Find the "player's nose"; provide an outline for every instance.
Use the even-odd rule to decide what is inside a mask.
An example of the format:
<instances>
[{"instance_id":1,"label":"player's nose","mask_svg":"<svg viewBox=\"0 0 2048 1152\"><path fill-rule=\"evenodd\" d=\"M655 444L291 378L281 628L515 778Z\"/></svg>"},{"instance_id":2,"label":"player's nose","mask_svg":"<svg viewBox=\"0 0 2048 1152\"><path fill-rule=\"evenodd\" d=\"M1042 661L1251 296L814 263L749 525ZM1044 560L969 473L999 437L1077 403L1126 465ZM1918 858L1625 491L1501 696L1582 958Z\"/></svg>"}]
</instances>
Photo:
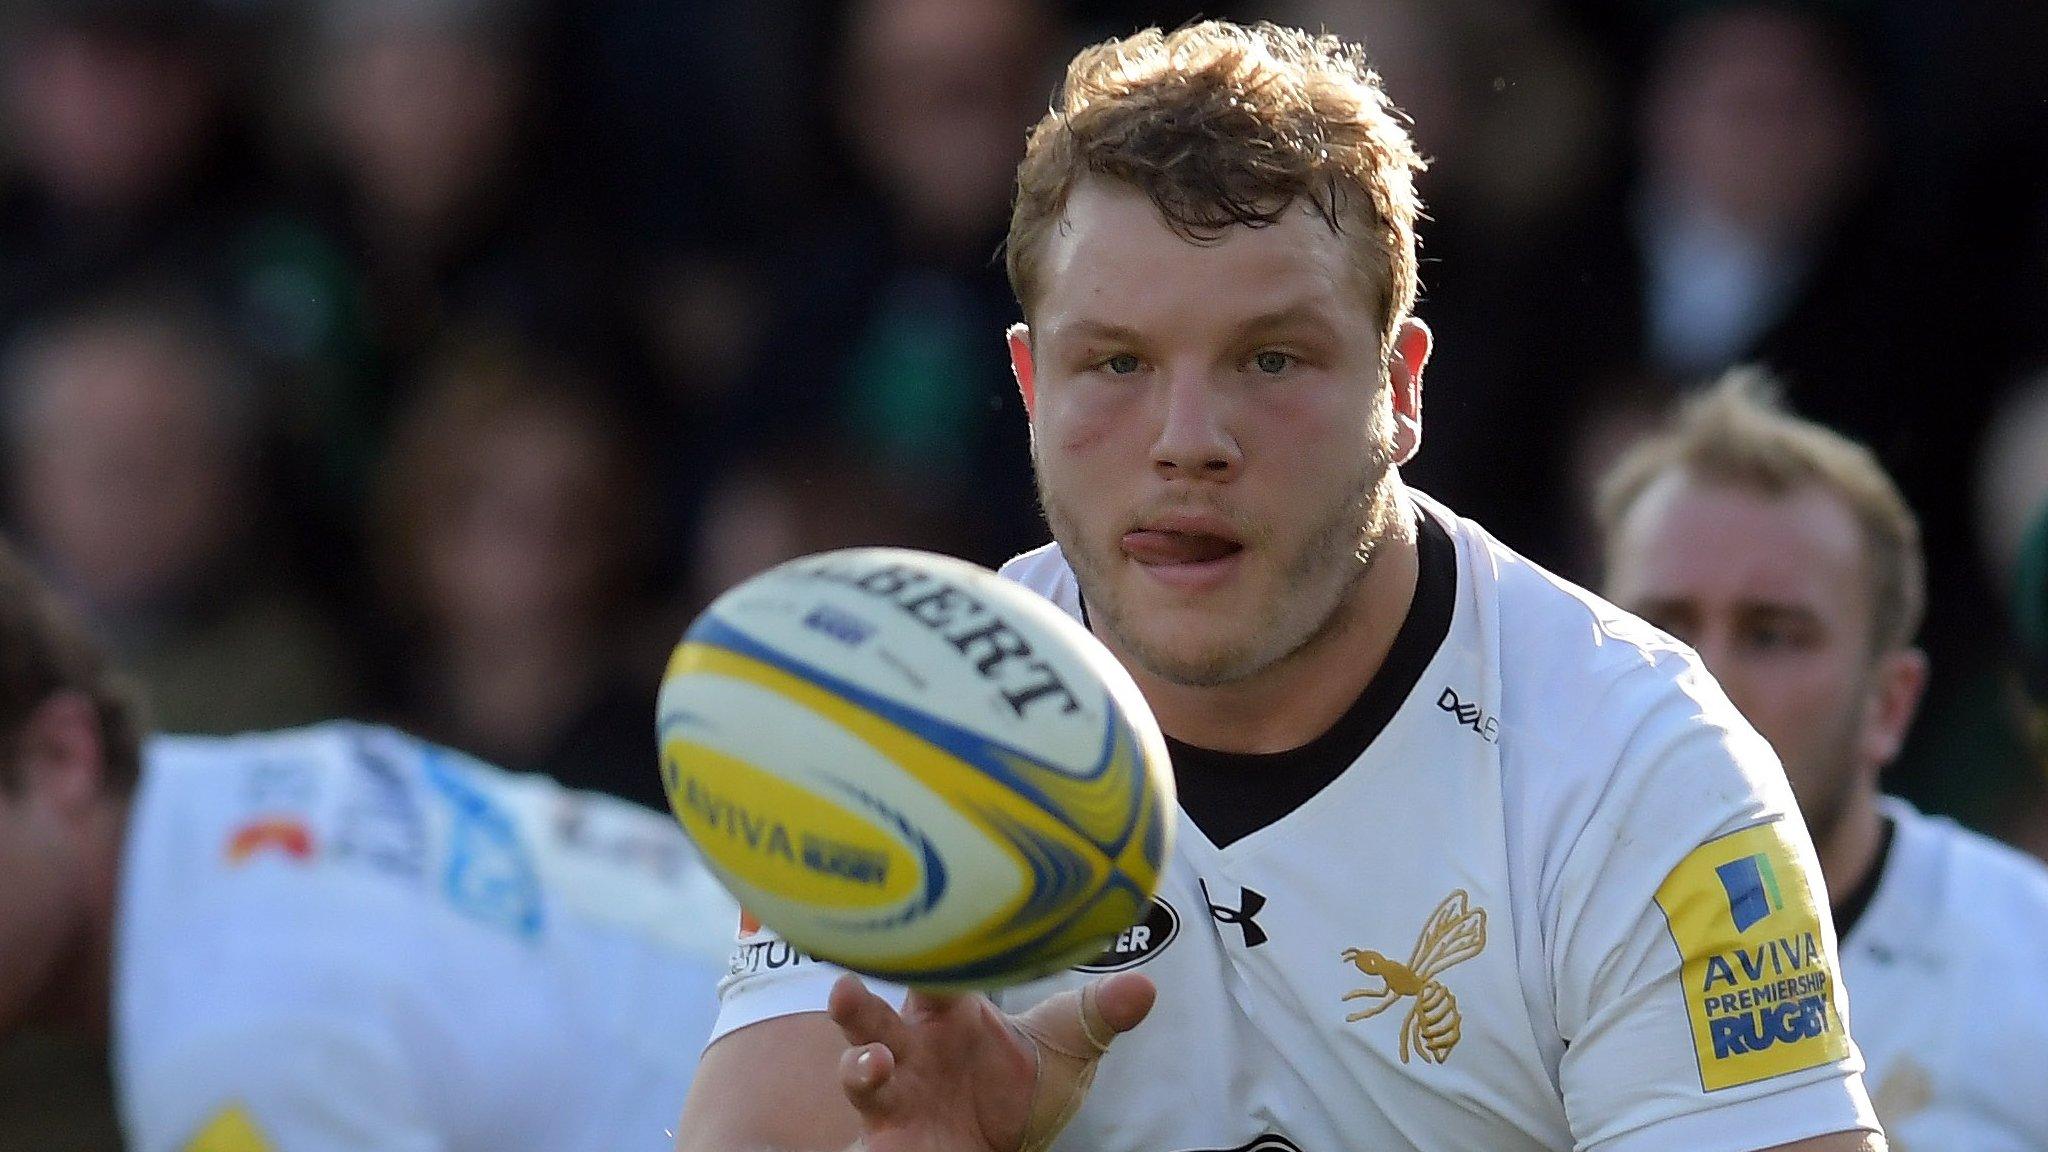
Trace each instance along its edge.
<instances>
[{"instance_id":1,"label":"player's nose","mask_svg":"<svg viewBox=\"0 0 2048 1152\"><path fill-rule=\"evenodd\" d=\"M1153 466L1162 478L1228 480L1242 468L1242 452L1228 425L1228 399L1216 385L1197 372L1182 371L1167 374L1159 385L1162 391L1159 426L1152 448Z\"/></svg>"}]
</instances>

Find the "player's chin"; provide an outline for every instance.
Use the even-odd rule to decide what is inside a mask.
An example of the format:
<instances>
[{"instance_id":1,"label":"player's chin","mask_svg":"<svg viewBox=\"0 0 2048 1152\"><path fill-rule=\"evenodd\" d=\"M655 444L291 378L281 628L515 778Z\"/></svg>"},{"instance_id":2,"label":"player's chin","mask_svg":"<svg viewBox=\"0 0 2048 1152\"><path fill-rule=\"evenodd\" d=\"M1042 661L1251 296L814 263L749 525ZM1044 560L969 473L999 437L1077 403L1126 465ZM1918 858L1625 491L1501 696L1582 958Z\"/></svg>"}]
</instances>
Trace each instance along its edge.
<instances>
[{"instance_id":1,"label":"player's chin","mask_svg":"<svg viewBox=\"0 0 2048 1152\"><path fill-rule=\"evenodd\" d=\"M1169 682L1191 687L1214 687L1236 682L1255 669L1250 636L1245 634L1244 614L1173 605L1139 610L1128 619L1125 646L1151 674Z\"/></svg>"},{"instance_id":2,"label":"player's chin","mask_svg":"<svg viewBox=\"0 0 2048 1152\"><path fill-rule=\"evenodd\" d=\"M1153 649L1149 670L1160 679L1189 688L1218 688L1241 682L1259 669L1259 662L1249 659L1243 645L1216 643L1206 647L1182 646Z\"/></svg>"}]
</instances>

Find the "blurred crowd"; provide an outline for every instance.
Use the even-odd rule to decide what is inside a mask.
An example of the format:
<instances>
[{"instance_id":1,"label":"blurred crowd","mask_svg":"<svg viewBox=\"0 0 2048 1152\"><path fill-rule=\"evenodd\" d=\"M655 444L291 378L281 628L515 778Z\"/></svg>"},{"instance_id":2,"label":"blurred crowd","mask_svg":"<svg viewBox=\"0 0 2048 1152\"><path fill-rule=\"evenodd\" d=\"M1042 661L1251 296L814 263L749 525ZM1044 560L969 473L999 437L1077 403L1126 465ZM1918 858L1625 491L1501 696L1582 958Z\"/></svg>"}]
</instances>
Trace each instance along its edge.
<instances>
[{"instance_id":1,"label":"blurred crowd","mask_svg":"<svg viewBox=\"0 0 2048 1152\"><path fill-rule=\"evenodd\" d=\"M793 554L860 542L915 544L993 564L1041 540L1025 428L998 334L1016 315L998 257L1021 140L1076 44L1195 11L1146 0L602 0L14 0L0 16L0 520L145 680L161 727L216 732L346 715L386 720L507 764L659 805L649 716L662 656L692 612L732 582ZM1894 788L2015 838L2048 838L2006 707L2002 589L2025 517L2048 489L2048 9L2034 0L1272 0L1202 14L1273 18L1364 38L1429 156L1423 315L1440 337L1427 382L1427 443L1411 478L1533 557L1578 578L1592 570L1584 510L1588 479L1670 401L1737 362L1775 366L1795 407L1873 444L1925 518L1932 561L1933 700Z\"/></svg>"}]
</instances>

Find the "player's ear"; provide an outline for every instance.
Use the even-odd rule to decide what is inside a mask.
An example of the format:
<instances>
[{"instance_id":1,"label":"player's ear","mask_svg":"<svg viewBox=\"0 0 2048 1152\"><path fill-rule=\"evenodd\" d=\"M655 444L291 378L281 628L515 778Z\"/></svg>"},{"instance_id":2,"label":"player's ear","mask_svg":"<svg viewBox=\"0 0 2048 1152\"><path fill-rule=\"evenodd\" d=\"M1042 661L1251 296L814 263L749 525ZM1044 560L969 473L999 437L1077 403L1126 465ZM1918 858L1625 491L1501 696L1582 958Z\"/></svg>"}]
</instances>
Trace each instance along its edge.
<instances>
[{"instance_id":1,"label":"player's ear","mask_svg":"<svg viewBox=\"0 0 2048 1152\"><path fill-rule=\"evenodd\" d=\"M105 778L104 747L98 713L91 699L79 691L67 690L54 693L34 707L24 724L17 744L21 777L26 785L26 792L67 816L82 815L95 807L101 798Z\"/></svg>"},{"instance_id":2,"label":"player's ear","mask_svg":"<svg viewBox=\"0 0 2048 1152\"><path fill-rule=\"evenodd\" d=\"M1388 376L1391 386L1395 430L1394 463L1403 465L1413 458L1421 443L1422 376L1433 346L1433 335L1425 323L1418 318L1408 317L1397 328L1388 360Z\"/></svg>"},{"instance_id":3,"label":"player's ear","mask_svg":"<svg viewBox=\"0 0 2048 1152\"><path fill-rule=\"evenodd\" d=\"M1882 654L1878 658L1864 720L1862 740L1866 759L1881 767L1899 756L1923 695L1928 676L1928 659L1919 649L1903 648Z\"/></svg>"},{"instance_id":4,"label":"player's ear","mask_svg":"<svg viewBox=\"0 0 2048 1152\"><path fill-rule=\"evenodd\" d=\"M1035 365L1033 360L1029 328L1027 324L1021 322L1011 325L1005 333L1014 375L1028 413L1035 416Z\"/></svg>"}]
</instances>

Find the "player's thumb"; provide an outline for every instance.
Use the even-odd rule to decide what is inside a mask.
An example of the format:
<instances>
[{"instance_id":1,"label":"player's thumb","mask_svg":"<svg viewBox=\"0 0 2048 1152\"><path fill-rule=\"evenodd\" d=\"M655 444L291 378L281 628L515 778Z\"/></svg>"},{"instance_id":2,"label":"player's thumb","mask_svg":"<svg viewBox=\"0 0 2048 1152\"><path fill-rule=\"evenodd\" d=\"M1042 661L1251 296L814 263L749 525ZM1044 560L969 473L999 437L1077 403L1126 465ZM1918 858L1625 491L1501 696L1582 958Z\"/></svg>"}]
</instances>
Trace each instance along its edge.
<instances>
[{"instance_id":1,"label":"player's thumb","mask_svg":"<svg viewBox=\"0 0 2048 1152\"><path fill-rule=\"evenodd\" d=\"M1100 978L1077 991L1066 992L1042 1002L1014 1020L1019 1030L1031 1038L1039 1050L1038 1071L1025 1131L1018 1152L1044 1152L1078 1110L1092 1084L1099 1058L1117 1036L1137 1026L1149 1012L1157 995L1153 983L1142 975L1127 973Z\"/></svg>"},{"instance_id":2,"label":"player's thumb","mask_svg":"<svg viewBox=\"0 0 2048 1152\"><path fill-rule=\"evenodd\" d=\"M1095 982L1096 993L1091 999L1100 1021L1116 1034L1127 1032L1136 1027L1149 1014L1156 1000L1156 987L1148 977L1133 972L1108 976Z\"/></svg>"},{"instance_id":3,"label":"player's thumb","mask_svg":"<svg viewBox=\"0 0 2048 1152\"><path fill-rule=\"evenodd\" d=\"M1099 978L1079 990L1063 993L1033 1006L1017 1020L1023 1029L1047 1049L1073 1058L1091 1060L1101 1054L1117 1036L1137 1026L1152 1009L1157 990L1150 979L1137 973L1122 973Z\"/></svg>"}]
</instances>

